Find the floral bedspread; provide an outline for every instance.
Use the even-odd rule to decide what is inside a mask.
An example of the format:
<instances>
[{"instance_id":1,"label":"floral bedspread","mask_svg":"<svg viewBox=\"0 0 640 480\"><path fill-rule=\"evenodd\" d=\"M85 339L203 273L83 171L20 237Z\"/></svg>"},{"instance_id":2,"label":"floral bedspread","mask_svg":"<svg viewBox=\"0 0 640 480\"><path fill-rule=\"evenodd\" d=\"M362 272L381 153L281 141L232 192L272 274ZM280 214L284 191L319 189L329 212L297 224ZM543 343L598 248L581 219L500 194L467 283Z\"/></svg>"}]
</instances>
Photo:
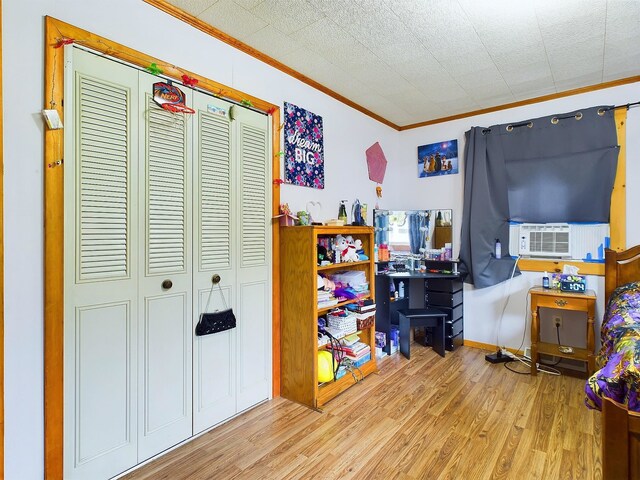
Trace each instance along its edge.
<instances>
[{"instance_id":1,"label":"floral bedspread","mask_svg":"<svg viewBox=\"0 0 640 480\"><path fill-rule=\"evenodd\" d=\"M602 404L601 397L605 396L628 406L630 411L640 411L640 282L634 282L618 287L613 293L606 309L601 330L601 348L596 359L596 365L601 368L593 374L587 381L585 387L586 398L585 403L587 407L600 410Z\"/></svg>"}]
</instances>

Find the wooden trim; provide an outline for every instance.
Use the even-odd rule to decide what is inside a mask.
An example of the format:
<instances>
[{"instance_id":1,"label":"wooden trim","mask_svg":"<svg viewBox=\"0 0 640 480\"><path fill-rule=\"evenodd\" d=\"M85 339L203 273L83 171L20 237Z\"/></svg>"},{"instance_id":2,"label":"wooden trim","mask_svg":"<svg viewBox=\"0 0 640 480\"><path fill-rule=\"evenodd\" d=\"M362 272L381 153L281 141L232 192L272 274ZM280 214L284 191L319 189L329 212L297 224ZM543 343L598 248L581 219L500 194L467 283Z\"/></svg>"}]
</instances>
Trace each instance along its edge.
<instances>
[{"instance_id":1,"label":"wooden trim","mask_svg":"<svg viewBox=\"0 0 640 480\"><path fill-rule=\"evenodd\" d=\"M620 108L615 110L615 119L619 150L618 160L615 181L611 197L610 214L610 249L620 252L626 249L626 128L627 108Z\"/></svg>"},{"instance_id":2,"label":"wooden trim","mask_svg":"<svg viewBox=\"0 0 640 480\"><path fill-rule=\"evenodd\" d=\"M640 82L640 76L634 76L621 79L555 93L500 105L449 116L398 127L399 131L403 131L465 118L494 112L558 99L566 97L614 87L633 83Z\"/></svg>"},{"instance_id":3,"label":"wooden trim","mask_svg":"<svg viewBox=\"0 0 640 480\"><path fill-rule=\"evenodd\" d=\"M473 341L464 339L463 346L494 352L496 352L498 348L496 345ZM510 348L506 348L506 350L514 354L523 356L524 352L516 349Z\"/></svg>"},{"instance_id":4,"label":"wooden trim","mask_svg":"<svg viewBox=\"0 0 640 480\"><path fill-rule=\"evenodd\" d=\"M271 57L261 52L241 41L227 34L179 8L171 4L166 0L144 0L144 2L155 7L176 18L215 38L259 60L296 79L308 85L366 115L396 130L400 130L401 127L377 114L354 102L314 80Z\"/></svg>"},{"instance_id":5,"label":"wooden trim","mask_svg":"<svg viewBox=\"0 0 640 480\"><path fill-rule=\"evenodd\" d=\"M45 146L44 163L45 184L44 189L45 229L44 248L44 324L45 444L45 479L63 479L63 451L64 435L63 428L64 290L64 248L64 203L63 166L56 166L56 162L63 158L64 148L64 130L45 130L44 137ZM255 109L271 115L273 163L272 180L278 179L280 174L280 161L278 153L280 149L280 110L278 106L160 60L51 17L45 17L45 108L55 108L63 119L62 103L64 88L64 51L60 48L54 48L62 37L74 39L75 43L143 68L155 63L161 67L164 75L180 81L182 74L198 79L198 88L218 96L237 102L250 101ZM272 329L274 338L273 363L273 396L279 395L279 368L280 350L279 337L280 321L279 317L280 305L279 287L274 283ZM275 223L272 227L273 249L272 279L277 280L279 275L279 228ZM279 186L274 182L272 205L272 213L279 209Z\"/></svg>"},{"instance_id":6,"label":"wooden trim","mask_svg":"<svg viewBox=\"0 0 640 480\"><path fill-rule=\"evenodd\" d=\"M64 265L63 196L63 167L54 165L63 158L64 148L64 130L50 130L45 128L44 135L44 234L44 379L45 479L63 479L63 344L64 280L63 269ZM63 50L53 48L59 37L59 28L72 38L81 32L70 31L47 17L45 24L45 75L44 108L55 108L64 122L62 103L64 76L64 59Z\"/></svg>"},{"instance_id":7,"label":"wooden trim","mask_svg":"<svg viewBox=\"0 0 640 480\"><path fill-rule=\"evenodd\" d=\"M280 344L281 336L280 303L280 237L279 220L275 218L279 214L280 196L280 182L276 181L280 178L280 135L281 131L280 122L280 109L276 108L272 114L272 154L273 158L272 169L272 240L272 394L274 398L280 396L281 376L281 348Z\"/></svg>"},{"instance_id":8,"label":"wooden trim","mask_svg":"<svg viewBox=\"0 0 640 480\"><path fill-rule=\"evenodd\" d=\"M576 261L561 261L534 259L525 259L521 258L518 262L518 266L521 271L530 271L541 272L558 273L562 272L565 265L570 265L578 267L580 274L591 275L604 276L605 270L604 263L596 263Z\"/></svg>"},{"instance_id":9,"label":"wooden trim","mask_svg":"<svg viewBox=\"0 0 640 480\"><path fill-rule=\"evenodd\" d=\"M0 479L4 479L4 234L4 224L3 184L4 172L3 155L4 147L3 140L4 134L3 121L2 56L2 1L0 0Z\"/></svg>"}]
</instances>

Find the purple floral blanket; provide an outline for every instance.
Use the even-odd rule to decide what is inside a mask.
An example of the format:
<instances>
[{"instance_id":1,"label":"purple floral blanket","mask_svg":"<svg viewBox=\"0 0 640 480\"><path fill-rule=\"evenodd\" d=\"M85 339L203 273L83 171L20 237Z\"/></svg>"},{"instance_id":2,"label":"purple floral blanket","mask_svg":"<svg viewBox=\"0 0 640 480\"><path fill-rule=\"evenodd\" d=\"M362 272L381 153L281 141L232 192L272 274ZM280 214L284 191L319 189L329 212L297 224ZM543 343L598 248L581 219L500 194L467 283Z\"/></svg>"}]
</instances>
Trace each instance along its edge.
<instances>
[{"instance_id":1,"label":"purple floral blanket","mask_svg":"<svg viewBox=\"0 0 640 480\"><path fill-rule=\"evenodd\" d=\"M587 381L585 387L586 398L585 403L587 407L600 410L602 403L601 397L605 396L628 406L630 411L640 411L640 282L634 282L618 287L613 293L606 309L601 330L601 348L596 359L596 365L601 368L593 374Z\"/></svg>"}]
</instances>

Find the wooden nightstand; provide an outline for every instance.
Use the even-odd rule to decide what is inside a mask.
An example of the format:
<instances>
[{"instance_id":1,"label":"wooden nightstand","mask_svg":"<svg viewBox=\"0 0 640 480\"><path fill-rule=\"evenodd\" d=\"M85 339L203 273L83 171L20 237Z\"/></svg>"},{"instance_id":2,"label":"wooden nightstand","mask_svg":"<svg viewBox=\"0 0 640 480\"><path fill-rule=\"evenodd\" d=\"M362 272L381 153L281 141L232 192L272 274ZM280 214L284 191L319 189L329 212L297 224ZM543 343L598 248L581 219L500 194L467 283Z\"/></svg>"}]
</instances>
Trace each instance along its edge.
<instances>
[{"instance_id":1,"label":"wooden nightstand","mask_svg":"<svg viewBox=\"0 0 640 480\"><path fill-rule=\"evenodd\" d=\"M533 287L530 292L532 322L531 327L531 373L534 377L537 373L536 365L539 361L539 354L543 353L559 357L581 360L587 362L587 372L589 376L595 371L595 336L594 325L596 294L593 290L588 290L584 293L573 293L539 287ZM585 312L587 316L587 349L572 347L572 353L560 352L558 344L540 342L539 313L539 307L544 307L562 310L581 311Z\"/></svg>"}]
</instances>

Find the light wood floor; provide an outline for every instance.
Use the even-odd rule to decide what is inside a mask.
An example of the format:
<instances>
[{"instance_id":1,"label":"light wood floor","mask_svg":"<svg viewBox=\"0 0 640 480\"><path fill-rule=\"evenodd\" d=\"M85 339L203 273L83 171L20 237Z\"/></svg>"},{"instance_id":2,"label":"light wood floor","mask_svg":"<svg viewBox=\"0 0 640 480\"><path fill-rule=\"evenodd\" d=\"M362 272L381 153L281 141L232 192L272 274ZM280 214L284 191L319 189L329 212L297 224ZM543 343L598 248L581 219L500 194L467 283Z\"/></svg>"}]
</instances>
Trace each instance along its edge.
<instances>
[{"instance_id":1,"label":"light wood floor","mask_svg":"<svg viewBox=\"0 0 640 480\"><path fill-rule=\"evenodd\" d=\"M583 404L584 380L565 376L557 377L540 374L535 378L510 372L502 364L492 365L484 360L485 351L464 347L441 358L430 349L414 344L410 362L396 354L381 365L380 374L371 376L330 402L322 414L283 399L275 399L252 410L128 475L125 479L348 479L512 479L517 480L602 479L599 412L588 411Z\"/></svg>"}]
</instances>

